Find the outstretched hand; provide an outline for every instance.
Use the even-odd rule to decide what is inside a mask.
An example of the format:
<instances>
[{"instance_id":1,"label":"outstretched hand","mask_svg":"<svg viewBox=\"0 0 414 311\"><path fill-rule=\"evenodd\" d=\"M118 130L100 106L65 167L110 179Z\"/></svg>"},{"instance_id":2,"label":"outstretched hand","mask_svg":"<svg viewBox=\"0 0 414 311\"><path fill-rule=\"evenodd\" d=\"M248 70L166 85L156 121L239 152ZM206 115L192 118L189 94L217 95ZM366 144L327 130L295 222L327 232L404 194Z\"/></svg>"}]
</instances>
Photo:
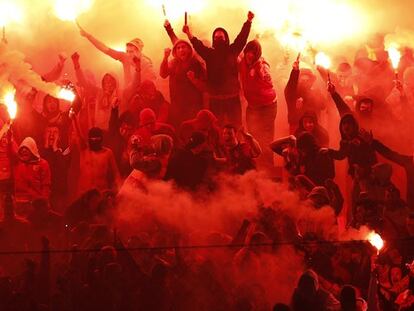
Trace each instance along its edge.
<instances>
[{"instance_id":1,"label":"outstretched hand","mask_svg":"<svg viewBox=\"0 0 414 311\"><path fill-rule=\"evenodd\" d=\"M78 64L79 62L80 56L78 52L76 52L72 54L71 57L72 61L74 64Z\"/></svg>"},{"instance_id":2,"label":"outstretched hand","mask_svg":"<svg viewBox=\"0 0 414 311\"><path fill-rule=\"evenodd\" d=\"M334 94L336 91L335 85L333 83L329 82L327 84L327 89L330 94Z\"/></svg>"},{"instance_id":3,"label":"outstretched hand","mask_svg":"<svg viewBox=\"0 0 414 311\"><path fill-rule=\"evenodd\" d=\"M79 29L80 33L81 36L86 37L88 36L88 34L78 22L77 20L76 23L76 24Z\"/></svg>"},{"instance_id":4,"label":"outstretched hand","mask_svg":"<svg viewBox=\"0 0 414 311\"><path fill-rule=\"evenodd\" d=\"M252 22L252 20L253 20L255 16L253 12L249 11L247 16L247 20L250 22Z\"/></svg>"}]
</instances>

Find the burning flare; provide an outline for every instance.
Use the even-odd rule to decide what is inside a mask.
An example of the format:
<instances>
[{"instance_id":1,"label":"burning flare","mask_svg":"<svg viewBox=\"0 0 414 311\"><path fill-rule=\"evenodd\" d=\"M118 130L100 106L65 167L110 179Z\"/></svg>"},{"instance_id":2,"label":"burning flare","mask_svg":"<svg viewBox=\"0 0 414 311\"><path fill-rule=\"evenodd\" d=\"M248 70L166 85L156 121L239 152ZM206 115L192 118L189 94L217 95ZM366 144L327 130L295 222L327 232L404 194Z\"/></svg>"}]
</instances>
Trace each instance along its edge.
<instances>
[{"instance_id":1,"label":"burning flare","mask_svg":"<svg viewBox=\"0 0 414 311\"><path fill-rule=\"evenodd\" d=\"M377 249L377 253L381 252L380 251L384 246L384 242L380 235L374 231L373 231L368 235L367 239L370 243L373 246Z\"/></svg>"},{"instance_id":2,"label":"burning flare","mask_svg":"<svg viewBox=\"0 0 414 311\"><path fill-rule=\"evenodd\" d=\"M388 50L389 57L391 61L393 69L396 70L398 69L401 57L401 53L398 48L394 45L393 44L388 48L387 52Z\"/></svg>"},{"instance_id":3,"label":"burning flare","mask_svg":"<svg viewBox=\"0 0 414 311\"><path fill-rule=\"evenodd\" d=\"M16 118L17 112L17 104L15 100L15 90L13 89L12 91L8 91L5 95L3 100L9 114L10 119L13 120Z\"/></svg>"},{"instance_id":4,"label":"burning flare","mask_svg":"<svg viewBox=\"0 0 414 311\"><path fill-rule=\"evenodd\" d=\"M0 0L0 27L3 27L12 22L20 22L23 18L22 10L18 7L14 1L10 1Z\"/></svg>"},{"instance_id":5,"label":"burning flare","mask_svg":"<svg viewBox=\"0 0 414 311\"><path fill-rule=\"evenodd\" d=\"M60 99L65 100L71 102L73 102L76 96L73 91L70 90L66 88L61 88L59 92L58 93L57 97Z\"/></svg>"},{"instance_id":6,"label":"burning flare","mask_svg":"<svg viewBox=\"0 0 414 311\"><path fill-rule=\"evenodd\" d=\"M54 7L55 15L60 19L64 21L75 21L78 16L83 13L89 10L93 4L93 0L56 0Z\"/></svg>"},{"instance_id":7,"label":"burning flare","mask_svg":"<svg viewBox=\"0 0 414 311\"><path fill-rule=\"evenodd\" d=\"M318 52L315 57L315 64L324 68L328 70L329 69L331 65L331 61L330 57L323 52Z\"/></svg>"}]
</instances>

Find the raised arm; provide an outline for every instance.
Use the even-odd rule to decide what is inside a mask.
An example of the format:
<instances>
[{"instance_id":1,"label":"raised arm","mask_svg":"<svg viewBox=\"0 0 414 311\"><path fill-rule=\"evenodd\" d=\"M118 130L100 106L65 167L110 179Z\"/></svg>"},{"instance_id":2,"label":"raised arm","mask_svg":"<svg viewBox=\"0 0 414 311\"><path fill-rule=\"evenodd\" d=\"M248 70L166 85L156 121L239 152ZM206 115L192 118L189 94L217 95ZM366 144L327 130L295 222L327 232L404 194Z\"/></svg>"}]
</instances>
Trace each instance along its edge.
<instances>
[{"instance_id":1,"label":"raised arm","mask_svg":"<svg viewBox=\"0 0 414 311\"><path fill-rule=\"evenodd\" d=\"M232 45L232 47L237 54L240 54L245 46L247 42L248 36L249 36L253 18L254 18L254 14L250 11L248 13L247 21L244 23L242 28L239 34Z\"/></svg>"},{"instance_id":2,"label":"raised arm","mask_svg":"<svg viewBox=\"0 0 414 311\"><path fill-rule=\"evenodd\" d=\"M285 98L287 106L288 114L288 119L290 125L295 119L296 106L297 94L297 89L300 71L299 66L299 62L298 60L294 62L292 70L287 84L284 91Z\"/></svg>"},{"instance_id":3,"label":"raised arm","mask_svg":"<svg viewBox=\"0 0 414 311\"><path fill-rule=\"evenodd\" d=\"M253 158L257 158L258 157L262 154L262 150L259 143L252 135L248 133L242 128L241 131L242 136L243 136L245 141L249 146L251 150Z\"/></svg>"},{"instance_id":4,"label":"raised arm","mask_svg":"<svg viewBox=\"0 0 414 311\"><path fill-rule=\"evenodd\" d=\"M165 20L164 27L173 45L179 40L172 27L169 21L167 20Z\"/></svg>"},{"instance_id":5,"label":"raised arm","mask_svg":"<svg viewBox=\"0 0 414 311\"><path fill-rule=\"evenodd\" d=\"M122 60L126 53L124 52L117 51L113 49L110 48L93 36L87 32L78 24L77 24L79 28L81 36L85 37L88 41L92 43L96 48L107 55L116 60Z\"/></svg>"},{"instance_id":6,"label":"raised arm","mask_svg":"<svg viewBox=\"0 0 414 311\"><path fill-rule=\"evenodd\" d=\"M335 87L332 83L328 82L328 91L331 95L331 96L334 101L338 111L341 117L346 114L351 113L352 113L352 111L342 98L338 92L337 94Z\"/></svg>"},{"instance_id":7,"label":"raised arm","mask_svg":"<svg viewBox=\"0 0 414 311\"><path fill-rule=\"evenodd\" d=\"M164 55L163 60L160 66L160 75L163 79L167 78L170 74L169 57L171 54L171 50L170 48L166 48L164 51Z\"/></svg>"},{"instance_id":8,"label":"raised arm","mask_svg":"<svg viewBox=\"0 0 414 311\"><path fill-rule=\"evenodd\" d=\"M210 48L206 47L200 40L193 36L191 31L188 25L185 25L183 28L183 32L185 33L192 44L195 51L200 55L201 59L202 57L205 61L210 51Z\"/></svg>"},{"instance_id":9,"label":"raised arm","mask_svg":"<svg viewBox=\"0 0 414 311\"><path fill-rule=\"evenodd\" d=\"M66 56L63 54L59 54L58 57L58 61L51 71L43 75L42 78L45 82L51 82L55 81L59 79L62 73L66 60Z\"/></svg>"},{"instance_id":10,"label":"raised arm","mask_svg":"<svg viewBox=\"0 0 414 311\"><path fill-rule=\"evenodd\" d=\"M292 135L285 137L276 140L271 143L269 147L270 147L271 150L281 156L283 156L283 151L289 146L293 147L296 146L296 137Z\"/></svg>"},{"instance_id":11,"label":"raised arm","mask_svg":"<svg viewBox=\"0 0 414 311\"><path fill-rule=\"evenodd\" d=\"M79 58L80 60L80 56L76 51L71 57L75 72L76 77L78 82L80 86L84 88L88 88L95 87L88 82L84 75L82 68L81 69Z\"/></svg>"}]
</instances>

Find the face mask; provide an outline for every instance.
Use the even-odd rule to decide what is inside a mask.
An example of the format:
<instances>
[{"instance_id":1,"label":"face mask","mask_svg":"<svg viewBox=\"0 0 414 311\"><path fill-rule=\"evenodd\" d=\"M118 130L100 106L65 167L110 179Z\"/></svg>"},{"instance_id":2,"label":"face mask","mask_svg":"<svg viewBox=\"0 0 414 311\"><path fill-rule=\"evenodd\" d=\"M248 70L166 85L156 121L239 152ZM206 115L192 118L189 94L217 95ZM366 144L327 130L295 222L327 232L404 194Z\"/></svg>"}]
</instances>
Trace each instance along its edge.
<instances>
[{"instance_id":1,"label":"face mask","mask_svg":"<svg viewBox=\"0 0 414 311\"><path fill-rule=\"evenodd\" d=\"M102 138L96 139L98 138L89 138L88 143L89 141L89 146L90 150L94 151L98 151L102 149Z\"/></svg>"},{"instance_id":2,"label":"face mask","mask_svg":"<svg viewBox=\"0 0 414 311\"><path fill-rule=\"evenodd\" d=\"M214 48L222 48L226 46L226 41L222 39L216 39L215 41L214 39L213 46L214 44Z\"/></svg>"}]
</instances>

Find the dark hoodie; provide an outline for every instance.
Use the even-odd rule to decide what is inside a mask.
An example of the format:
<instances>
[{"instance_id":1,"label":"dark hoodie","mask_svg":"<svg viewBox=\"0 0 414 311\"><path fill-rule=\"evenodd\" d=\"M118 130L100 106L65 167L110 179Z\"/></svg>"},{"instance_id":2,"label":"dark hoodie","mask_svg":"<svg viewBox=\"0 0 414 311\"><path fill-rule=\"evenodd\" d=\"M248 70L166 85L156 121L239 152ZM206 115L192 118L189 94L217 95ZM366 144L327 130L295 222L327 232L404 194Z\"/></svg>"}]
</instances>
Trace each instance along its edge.
<instances>
[{"instance_id":1,"label":"dark hoodie","mask_svg":"<svg viewBox=\"0 0 414 311\"><path fill-rule=\"evenodd\" d=\"M231 96L238 97L240 88L238 77L238 57L245 45L250 32L251 22L245 22L241 31L233 43L231 45L227 32L222 28L217 28L213 33L213 39L215 33L218 31L223 31L225 35L226 39L222 46L217 46L213 43L213 48L206 47L200 40L195 37L191 38L191 43L198 54L203 58L206 63L209 91L212 96Z\"/></svg>"},{"instance_id":2,"label":"dark hoodie","mask_svg":"<svg viewBox=\"0 0 414 311\"><path fill-rule=\"evenodd\" d=\"M313 181L316 185L320 186L324 185L327 179L333 179L335 176L335 169L333 161L329 154L323 153L320 152L320 148L316 142L314 137L310 133L304 132L298 137L297 142L297 147L300 152L299 161L300 172Z\"/></svg>"},{"instance_id":3,"label":"dark hoodie","mask_svg":"<svg viewBox=\"0 0 414 311\"><path fill-rule=\"evenodd\" d=\"M305 118L309 118L313 120L314 124L314 129L311 134L315 139L317 144L322 147L327 147L329 144L329 135L327 131L318 123L318 119L316 113L312 111L306 111L303 115L299 121L299 125L296 131L295 130L295 135L297 138L303 133L307 132L304 127L304 126L303 122Z\"/></svg>"},{"instance_id":4,"label":"dark hoodie","mask_svg":"<svg viewBox=\"0 0 414 311\"><path fill-rule=\"evenodd\" d=\"M253 40L248 42L244 50L244 55L247 52L254 52L255 58L252 65L248 65L244 57L240 64L240 76L243 87L244 95L248 103L249 107L255 108L264 106L273 105L276 98L276 93L274 89L270 73L270 66L262 57L262 49L260 44L257 40Z\"/></svg>"},{"instance_id":5,"label":"dark hoodie","mask_svg":"<svg viewBox=\"0 0 414 311\"><path fill-rule=\"evenodd\" d=\"M284 92L288 110L288 121L290 126L296 128L298 125L299 120L305 111L312 110L318 115L325 105L323 101L324 101L322 94L318 91L312 88L308 89L302 88L299 84L299 79L300 75L308 75L310 80L315 80L316 78L311 69L304 69L298 70L292 69L290 76ZM299 110L296 106L296 102L298 98L303 98L303 106Z\"/></svg>"},{"instance_id":6,"label":"dark hoodie","mask_svg":"<svg viewBox=\"0 0 414 311\"><path fill-rule=\"evenodd\" d=\"M363 139L360 134L360 130L358 122L353 114L346 114L342 116L340 123L340 132L342 138L340 142L340 148L338 151L330 149L330 153L333 158L337 160L342 160L348 158L349 168L349 172L352 177L355 173L355 165L363 169L367 169L370 171L371 166L377 163L377 159L374 147ZM353 126L353 132L351 137L346 137L343 132L342 127L345 122L351 123Z\"/></svg>"},{"instance_id":7,"label":"dark hoodie","mask_svg":"<svg viewBox=\"0 0 414 311\"><path fill-rule=\"evenodd\" d=\"M205 69L201 63L194 55L192 46L186 40L176 40L172 53L174 57L174 59L168 63L161 63L160 74L163 79L169 77L169 84L171 104L170 108L169 121L172 124L177 128L184 121L194 117L198 111L202 108L203 100L203 91L198 87L188 78L187 73L190 71L194 73L196 79L200 81L205 81ZM188 60L182 60L177 57L176 52L177 46L180 44L187 44L191 50L191 55Z\"/></svg>"}]
</instances>

